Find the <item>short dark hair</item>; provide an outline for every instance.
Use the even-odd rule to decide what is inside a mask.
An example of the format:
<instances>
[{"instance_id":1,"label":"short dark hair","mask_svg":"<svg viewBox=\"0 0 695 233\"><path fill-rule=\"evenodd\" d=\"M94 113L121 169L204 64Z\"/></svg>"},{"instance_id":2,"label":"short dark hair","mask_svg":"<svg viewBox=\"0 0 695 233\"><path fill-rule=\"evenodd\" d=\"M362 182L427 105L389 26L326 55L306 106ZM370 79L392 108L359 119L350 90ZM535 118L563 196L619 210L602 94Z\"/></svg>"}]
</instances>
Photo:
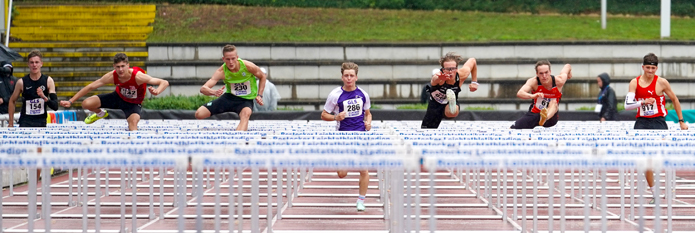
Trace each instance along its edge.
<instances>
[{"instance_id":1,"label":"short dark hair","mask_svg":"<svg viewBox=\"0 0 695 233\"><path fill-rule=\"evenodd\" d=\"M658 64L658 57L653 53L648 53L650 54L645 55L643 59L643 64Z\"/></svg>"},{"instance_id":2,"label":"short dark hair","mask_svg":"<svg viewBox=\"0 0 695 233\"><path fill-rule=\"evenodd\" d=\"M536 72L538 72L537 68L540 66L545 65L547 65L550 71L551 63L547 60L539 60L541 61L537 61L536 65L535 63L535 68Z\"/></svg>"},{"instance_id":3,"label":"short dark hair","mask_svg":"<svg viewBox=\"0 0 695 233\"><path fill-rule=\"evenodd\" d=\"M34 57L40 57L38 58L42 59L42 55L40 51L38 50L33 50L29 53L28 58L29 59L30 59Z\"/></svg>"},{"instance_id":4,"label":"short dark hair","mask_svg":"<svg viewBox=\"0 0 695 233\"><path fill-rule=\"evenodd\" d=\"M124 53L117 53L114 57L114 64L116 64L122 62L129 63L127 55Z\"/></svg>"},{"instance_id":5,"label":"short dark hair","mask_svg":"<svg viewBox=\"0 0 695 233\"><path fill-rule=\"evenodd\" d=\"M228 52L234 52L236 51L236 47L234 45L228 44L224 46L222 51L223 55Z\"/></svg>"}]
</instances>

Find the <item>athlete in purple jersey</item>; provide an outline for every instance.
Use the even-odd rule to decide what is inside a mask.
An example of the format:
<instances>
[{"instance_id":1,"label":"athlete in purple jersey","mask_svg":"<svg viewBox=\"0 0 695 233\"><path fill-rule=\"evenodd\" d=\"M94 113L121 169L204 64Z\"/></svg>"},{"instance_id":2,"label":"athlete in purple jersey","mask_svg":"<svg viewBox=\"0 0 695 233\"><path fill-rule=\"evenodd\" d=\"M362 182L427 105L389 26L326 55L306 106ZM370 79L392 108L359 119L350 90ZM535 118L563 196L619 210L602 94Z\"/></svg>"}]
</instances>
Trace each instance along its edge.
<instances>
[{"instance_id":1,"label":"athlete in purple jersey","mask_svg":"<svg viewBox=\"0 0 695 233\"><path fill-rule=\"evenodd\" d=\"M358 67L357 63L347 62L342 64L341 68L342 80L344 85L333 90L328 97L321 116L322 120L329 121L336 121L338 131L370 131L372 116L370 112L370 99L366 91L356 86ZM356 204L358 211L365 211L364 200L367 192L369 181L369 175L368 170L361 170L359 181L359 196ZM347 170L339 170L338 175L341 179L347 175Z\"/></svg>"}]
</instances>

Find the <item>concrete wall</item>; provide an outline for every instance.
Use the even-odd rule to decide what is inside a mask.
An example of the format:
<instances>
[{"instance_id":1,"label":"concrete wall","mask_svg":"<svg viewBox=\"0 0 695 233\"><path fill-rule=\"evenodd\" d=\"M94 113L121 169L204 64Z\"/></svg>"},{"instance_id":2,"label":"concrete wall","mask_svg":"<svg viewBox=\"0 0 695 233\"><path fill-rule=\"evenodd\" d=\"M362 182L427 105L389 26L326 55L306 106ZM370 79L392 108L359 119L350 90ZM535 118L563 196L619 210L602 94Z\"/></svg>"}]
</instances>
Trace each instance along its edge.
<instances>
[{"instance_id":1,"label":"concrete wall","mask_svg":"<svg viewBox=\"0 0 695 233\"><path fill-rule=\"evenodd\" d=\"M502 79L527 78L534 75L533 64L536 59L547 59L572 63L574 76L578 78L592 78L604 71L616 77L634 77L641 73L641 59L648 51L658 55L662 61L658 71L660 75L670 77L689 77L695 75L695 62L692 58L695 54L695 46L680 44L658 44L651 42L644 44L616 45L612 44L555 44L547 45L527 44L507 45L498 43L493 44L441 45L400 46L370 45L321 44L313 47L303 44L293 46L268 44L237 45L238 53L241 58L252 61L267 68L274 79L290 80L297 79L332 79L339 78L340 61L360 61L368 63L360 66L359 79L425 79L430 76L431 70L438 67L437 59L448 51L456 52L464 57L474 57L478 59L479 66L478 71L481 79ZM151 44L148 48L148 73L156 77L169 78L209 78L221 64L221 50L224 44ZM553 69L559 73L562 63L554 63ZM418 61L425 64L398 64ZM326 61L333 61L331 65L326 65ZM377 65L369 64L371 62L381 62ZM284 63L298 63L302 64L282 64Z\"/></svg>"},{"instance_id":2,"label":"concrete wall","mask_svg":"<svg viewBox=\"0 0 695 233\"><path fill-rule=\"evenodd\" d=\"M688 42L567 42L539 43L479 43L457 44L321 44L282 44L272 43L236 44L239 56L245 59L254 60L385 60L389 61L398 60L436 60L447 52L456 52L464 57L475 57L481 59L500 59L523 58L530 59L553 58L576 58L599 59L606 58L610 59L621 58L640 59L649 52L653 53L662 58L691 58L695 52L695 47ZM221 52L224 44L170 44L161 43L148 45L149 61L162 61L219 60L222 56Z\"/></svg>"},{"instance_id":3,"label":"concrete wall","mask_svg":"<svg viewBox=\"0 0 695 233\"><path fill-rule=\"evenodd\" d=\"M481 84L477 92L464 91L459 96L463 98L515 98L515 93L524 80L535 75L533 66L536 60L549 59L553 64L553 73L558 73L564 63L572 63L574 82L564 90L566 98L594 99L598 91L595 81L596 75L607 71L614 80L612 85L620 99L627 93L629 80L641 74L641 60L649 51L660 57L658 75L677 80L672 82L674 90L680 96L695 96L695 82L691 84L689 78L695 76L695 47L688 42L530 42L524 43L392 44L362 44L330 43L316 44L272 43L254 43L236 44L239 56L267 69L271 80L282 83L276 85L283 99L323 99L331 89L339 86L340 64L344 61L355 61L360 65L358 85L367 90L373 99L419 99L422 86L428 82L432 69L439 67L437 59L447 52L456 52L464 57L475 57L478 61L478 79ZM186 85L171 87L168 93L190 95L197 94L200 87L222 63L221 51L224 44L150 44L148 48L149 56L147 66L148 73L153 76L186 82ZM565 109L572 110L591 103L567 103ZM498 104L499 109L520 109L518 104ZM333 80L338 84L324 84Z\"/></svg>"}]
</instances>

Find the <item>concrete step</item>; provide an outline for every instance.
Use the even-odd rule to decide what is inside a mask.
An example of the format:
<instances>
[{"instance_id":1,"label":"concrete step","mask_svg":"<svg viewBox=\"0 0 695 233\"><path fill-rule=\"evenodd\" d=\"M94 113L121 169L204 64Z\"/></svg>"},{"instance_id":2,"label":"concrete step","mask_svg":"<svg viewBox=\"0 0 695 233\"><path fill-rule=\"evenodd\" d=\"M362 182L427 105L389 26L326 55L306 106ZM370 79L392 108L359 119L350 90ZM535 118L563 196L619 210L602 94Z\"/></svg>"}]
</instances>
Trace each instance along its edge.
<instances>
[{"instance_id":1,"label":"concrete step","mask_svg":"<svg viewBox=\"0 0 695 233\"><path fill-rule=\"evenodd\" d=\"M92 83L94 81L55 81L55 84L58 89L59 87L62 92L66 88L78 87L78 90ZM113 83L109 83L104 86L99 88L99 90L104 90L108 89L109 90L113 90L114 88L114 84Z\"/></svg>"},{"instance_id":2,"label":"concrete step","mask_svg":"<svg viewBox=\"0 0 695 233\"><path fill-rule=\"evenodd\" d=\"M23 41L144 41L148 38L148 34L68 34L70 33L62 34L18 34L12 31L12 36L19 39Z\"/></svg>"},{"instance_id":3,"label":"concrete step","mask_svg":"<svg viewBox=\"0 0 695 233\"><path fill-rule=\"evenodd\" d=\"M33 12L40 13L63 12L90 12L94 13L115 12L127 13L128 12L156 12L156 5L139 4L137 5L52 5L21 5L15 6L15 10L19 12Z\"/></svg>"},{"instance_id":4,"label":"concrete step","mask_svg":"<svg viewBox=\"0 0 695 233\"><path fill-rule=\"evenodd\" d=\"M77 92L78 91L61 91L56 93L59 98L60 99L64 99L60 97L68 97L65 99L73 97ZM95 95L109 93L114 91L112 90L103 90L101 91L92 91L86 94L85 97L89 97Z\"/></svg>"},{"instance_id":5,"label":"concrete step","mask_svg":"<svg viewBox=\"0 0 695 233\"><path fill-rule=\"evenodd\" d=\"M124 53L128 55L130 62L139 61L145 61L147 58L147 52L135 52L113 51L109 52L42 52L43 59L42 57L43 62L103 62L112 61L115 54L120 53ZM31 52L20 52L18 53L24 57L23 61L28 61L28 54Z\"/></svg>"},{"instance_id":6,"label":"concrete step","mask_svg":"<svg viewBox=\"0 0 695 233\"><path fill-rule=\"evenodd\" d=\"M102 62L44 62L42 67L87 67L113 67L113 62L107 62ZM140 67L145 66L145 61L131 61L129 66L136 66ZM26 62L14 62L11 64L15 67L28 67Z\"/></svg>"},{"instance_id":7,"label":"concrete step","mask_svg":"<svg viewBox=\"0 0 695 233\"><path fill-rule=\"evenodd\" d=\"M60 26L105 26L103 27L112 26L148 26L154 22L154 18L148 18L144 19L138 19L123 21L115 21L111 19L96 19L86 20L64 19L52 19L48 20L32 19L13 19L12 24L18 27L26 27L38 25L53 27Z\"/></svg>"},{"instance_id":8,"label":"concrete step","mask_svg":"<svg viewBox=\"0 0 695 233\"><path fill-rule=\"evenodd\" d=\"M76 34L80 35L97 34L116 35L121 34L137 34L150 33L153 31L153 27L149 26L142 26L138 27L128 26L114 26L102 27L80 26L64 26L58 27L36 26L29 27L12 27L11 30L12 35L27 34L39 35L46 34Z\"/></svg>"},{"instance_id":9,"label":"concrete step","mask_svg":"<svg viewBox=\"0 0 695 233\"><path fill-rule=\"evenodd\" d=\"M142 41L79 41L71 41L67 42L10 42L9 47L14 49L21 48L33 49L38 48L101 48L146 48L146 42Z\"/></svg>"},{"instance_id":10,"label":"concrete step","mask_svg":"<svg viewBox=\"0 0 695 233\"><path fill-rule=\"evenodd\" d=\"M46 73L49 75L56 81L58 81L62 79L68 80L81 78L92 78L92 80L95 80L103 76L107 71L87 71L83 72L56 72ZM17 77L22 77L28 74L28 72L14 72L14 76Z\"/></svg>"},{"instance_id":11,"label":"concrete step","mask_svg":"<svg viewBox=\"0 0 695 233\"><path fill-rule=\"evenodd\" d=\"M112 66L105 66L101 67L43 67L41 72L50 75L57 73L82 72L99 72L103 74L91 77L75 77L68 81L92 80L94 80L104 75L105 73L114 71ZM29 72L29 69L26 67L15 68L15 72L25 73L25 74ZM62 78L63 77L55 76L58 78ZM14 75L18 77L20 76Z\"/></svg>"},{"instance_id":12,"label":"concrete step","mask_svg":"<svg viewBox=\"0 0 695 233\"><path fill-rule=\"evenodd\" d=\"M54 57L62 58L85 57L112 57L116 54L121 52L42 52L42 57L45 58L56 58ZM134 57L148 57L148 52L124 52L129 58ZM18 53L24 57L28 57L29 52L20 52Z\"/></svg>"},{"instance_id":13,"label":"concrete step","mask_svg":"<svg viewBox=\"0 0 695 233\"><path fill-rule=\"evenodd\" d=\"M50 57L46 58L46 57L42 58L43 63L48 62L113 62L113 56L109 57ZM137 61L142 62L146 61L147 57L130 57L128 61L133 62ZM28 61L27 57L26 59L25 57L24 61Z\"/></svg>"},{"instance_id":14,"label":"concrete step","mask_svg":"<svg viewBox=\"0 0 695 233\"><path fill-rule=\"evenodd\" d=\"M156 12L96 12L82 11L66 13L64 12L34 12L30 11L28 12L21 12L13 19L20 20L57 20L64 19L87 20L107 20L116 18L123 19L130 19L134 20L143 19L151 19L155 18Z\"/></svg>"}]
</instances>

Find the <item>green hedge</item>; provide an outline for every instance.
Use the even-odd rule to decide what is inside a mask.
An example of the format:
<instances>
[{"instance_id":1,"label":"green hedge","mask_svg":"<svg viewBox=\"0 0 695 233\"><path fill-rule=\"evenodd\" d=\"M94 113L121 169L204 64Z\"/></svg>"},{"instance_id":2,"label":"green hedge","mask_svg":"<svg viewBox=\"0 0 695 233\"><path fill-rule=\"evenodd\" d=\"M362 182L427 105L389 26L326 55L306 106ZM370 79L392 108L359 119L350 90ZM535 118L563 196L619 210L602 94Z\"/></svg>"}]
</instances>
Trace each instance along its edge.
<instances>
[{"instance_id":1,"label":"green hedge","mask_svg":"<svg viewBox=\"0 0 695 233\"><path fill-rule=\"evenodd\" d=\"M208 96L200 95L190 96L176 95L178 96L168 95L170 96L165 96L145 99L142 104L143 108L147 109L158 110L174 109L181 110L197 110L201 106L217 98Z\"/></svg>"},{"instance_id":2,"label":"green hedge","mask_svg":"<svg viewBox=\"0 0 695 233\"><path fill-rule=\"evenodd\" d=\"M136 2L142 3L205 4L230 4L252 6L297 7L344 8L402 9L423 10L450 10L496 12L529 12L533 13L546 12L554 12L571 14L584 13L596 13L600 11L600 0L595 0L94 0L94 2L117 2L121 3ZM609 13L616 14L649 15L660 15L660 1L652 0L608 0L607 4ZM682 16L695 16L695 2L691 0L672 0L672 14ZM70 2L70 0L40 0L44 2ZM17 2L36 2L36 0L25 0Z\"/></svg>"}]
</instances>

